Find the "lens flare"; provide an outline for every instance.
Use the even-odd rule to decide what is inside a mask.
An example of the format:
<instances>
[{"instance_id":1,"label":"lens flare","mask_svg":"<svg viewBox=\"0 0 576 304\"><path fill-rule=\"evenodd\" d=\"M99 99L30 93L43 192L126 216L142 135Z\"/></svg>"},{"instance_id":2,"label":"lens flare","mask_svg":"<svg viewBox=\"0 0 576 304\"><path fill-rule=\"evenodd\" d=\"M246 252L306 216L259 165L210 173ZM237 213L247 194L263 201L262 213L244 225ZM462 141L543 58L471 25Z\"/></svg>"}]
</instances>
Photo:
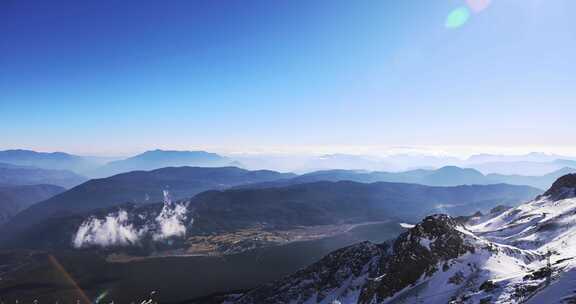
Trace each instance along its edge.
<instances>
[{"instance_id":1,"label":"lens flare","mask_svg":"<svg viewBox=\"0 0 576 304\"><path fill-rule=\"evenodd\" d=\"M461 7L456 9L451 12L450 13L446 19L445 23L445 27L448 28L453 29L458 28L464 25L469 19L470 15L470 11L465 7Z\"/></svg>"},{"instance_id":2,"label":"lens flare","mask_svg":"<svg viewBox=\"0 0 576 304\"><path fill-rule=\"evenodd\" d=\"M490 5L492 1L490 0L466 0L467 5L469 6L472 11L476 12L480 12L486 9Z\"/></svg>"}]
</instances>

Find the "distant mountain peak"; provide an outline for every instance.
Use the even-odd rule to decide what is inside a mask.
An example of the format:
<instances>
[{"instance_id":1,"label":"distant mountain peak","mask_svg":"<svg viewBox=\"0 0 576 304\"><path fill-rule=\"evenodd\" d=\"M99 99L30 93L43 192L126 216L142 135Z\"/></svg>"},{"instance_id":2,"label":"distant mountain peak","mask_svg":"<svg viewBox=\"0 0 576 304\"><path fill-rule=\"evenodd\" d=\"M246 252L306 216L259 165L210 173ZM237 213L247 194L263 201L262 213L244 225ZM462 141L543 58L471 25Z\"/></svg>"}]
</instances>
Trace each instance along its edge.
<instances>
[{"instance_id":1,"label":"distant mountain peak","mask_svg":"<svg viewBox=\"0 0 576 304\"><path fill-rule=\"evenodd\" d=\"M113 161L98 169L94 174L101 177L111 176L115 174L133 171L144 170L153 170L166 167L178 167L182 166L203 167L215 167L240 166L242 165L227 157L214 153L203 151L187 151L165 150L158 149L154 150L150 150L126 159Z\"/></svg>"},{"instance_id":2,"label":"distant mountain peak","mask_svg":"<svg viewBox=\"0 0 576 304\"><path fill-rule=\"evenodd\" d=\"M146 151L131 158L152 157L150 156L165 157L171 157L178 156L183 157L190 156L197 157L201 156L206 157L211 157L219 159L223 157L217 154L204 151L190 151L168 150L157 149L153 150Z\"/></svg>"},{"instance_id":3,"label":"distant mountain peak","mask_svg":"<svg viewBox=\"0 0 576 304\"><path fill-rule=\"evenodd\" d=\"M444 171L463 172L473 172L481 174L480 172L475 169L471 168L464 168L452 165L448 165L439 168L435 171Z\"/></svg>"},{"instance_id":4,"label":"distant mountain peak","mask_svg":"<svg viewBox=\"0 0 576 304\"><path fill-rule=\"evenodd\" d=\"M544 196L547 196L554 200L559 200L569 198L576 197L576 174L568 174L561 177L556 180L553 184L549 190L544 193Z\"/></svg>"},{"instance_id":5,"label":"distant mountain peak","mask_svg":"<svg viewBox=\"0 0 576 304\"><path fill-rule=\"evenodd\" d=\"M211 154L215 154L217 153L212 153L201 150L173 150L155 149L151 149L153 150L148 150L140 154L159 153L179 153L183 154L194 153L202 153Z\"/></svg>"},{"instance_id":6,"label":"distant mountain peak","mask_svg":"<svg viewBox=\"0 0 576 304\"><path fill-rule=\"evenodd\" d=\"M0 151L0 156L8 158L31 157L57 158L79 158L79 156L73 155L67 153L61 152L39 152L31 150L21 149L13 149L9 150Z\"/></svg>"}]
</instances>

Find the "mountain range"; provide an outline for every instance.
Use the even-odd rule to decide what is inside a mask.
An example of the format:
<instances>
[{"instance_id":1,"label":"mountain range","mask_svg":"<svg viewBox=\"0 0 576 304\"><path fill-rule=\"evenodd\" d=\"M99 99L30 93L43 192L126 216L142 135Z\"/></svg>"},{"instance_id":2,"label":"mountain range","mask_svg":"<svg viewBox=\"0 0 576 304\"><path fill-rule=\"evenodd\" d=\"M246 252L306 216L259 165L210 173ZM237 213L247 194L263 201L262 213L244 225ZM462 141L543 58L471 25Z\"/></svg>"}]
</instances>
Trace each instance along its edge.
<instances>
[{"instance_id":1,"label":"mountain range","mask_svg":"<svg viewBox=\"0 0 576 304\"><path fill-rule=\"evenodd\" d=\"M154 150L142 153L135 156L120 160L110 162L92 172L92 176L106 177L121 173L139 170L152 170L167 167L189 166L200 167L221 167L234 166L238 167L240 163L229 158L213 153L201 151L176 151Z\"/></svg>"},{"instance_id":2,"label":"mountain range","mask_svg":"<svg viewBox=\"0 0 576 304\"><path fill-rule=\"evenodd\" d=\"M256 171L250 171L233 167L212 168L184 167L173 168L169 167L150 171L137 171L125 173L102 179L93 179L27 209L19 214L7 225L2 228L7 231L18 231L45 219L55 216L77 214L126 203L142 204L159 202L163 201L163 190L169 190L174 200L188 198L203 191L215 189L223 189L242 184L268 181L292 177L292 174L264 170Z\"/></svg>"},{"instance_id":3,"label":"mountain range","mask_svg":"<svg viewBox=\"0 0 576 304\"><path fill-rule=\"evenodd\" d=\"M289 226L307 226L361 222L394 219L412 221L432 212L438 208L443 208L447 212L454 210L456 214L465 214L479 210L486 211L500 204L514 205L530 199L541 192L536 189L524 186L501 185L440 187L433 187L414 184L380 182L374 183L360 183L348 181L328 182L324 181L273 188L229 190L225 191L211 191L202 193L191 200L190 205L194 208L197 218L194 222L193 230L206 231L231 230L248 227L259 224L275 228Z\"/></svg>"},{"instance_id":4,"label":"mountain range","mask_svg":"<svg viewBox=\"0 0 576 304\"><path fill-rule=\"evenodd\" d=\"M380 244L365 242L335 251L310 266L280 280L262 286L245 293L228 297L227 303L452 303L574 303L576 296L572 287L576 274L574 260L576 250L576 175L571 174L559 178L547 192L533 200L503 212L474 216L461 223L447 215L437 215L429 216L394 240Z\"/></svg>"},{"instance_id":5,"label":"mountain range","mask_svg":"<svg viewBox=\"0 0 576 304\"><path fill-rule=\"evenodd\" d=\"M128 158L108 157L81 156L60 152L53 152L49 153L18 149L20 150L8 150L0 151L0 163L37 168L38 169L64 170L91 177L106 177L121 173L140 170L152 170L165 167L182 166L215 167L236 166L240 166L239 162L217 154L201 151L185 151L151 150Z\"/></svg>"},{"instance_id":6,"label":"mountain range","mask_svg":"<svg viewBox=\"0 0 576 304\"><path fill-rule=\"evenodd\" d=\"M422 169L396 173L347 170L333 170L321 171L300 175L264 170L250 171L233 167L211 168L185 167L166 168L149 171L136 171L115 175L107 178L91 180L36 205L15 216L12 222L2 228L12 232L24 230L52 216L67 216L86 213L94 210L112 207L127 203L142 204L150 204L160 202L164 199L162 191L169 191L174 200L188 199L203 191L212 190L221 190L230 188L257 189L254 200L243 198L247 206L260 200L269 195L269 200L284 201L283 195L290 196L286 189L306 189L291 186L302 185L325 181L351 181L365 183L384 182L409 183L433 186L453 186L465 184L486 185L501 183L536 186L543 188L558 176L574 170L569 168L541 177L485 175L473 169L466 169L451 166L433 170ZM474 204L465 204L454 201L430 201L430 205L419 214L412 212L416 216L422 216L434 210L458 215L479 210L488 210L499 203L514 204L538 194L538 189L525 187L507 199L499 191L494 197L484 191L485 201L473 200ZM6 165L0 168L0 178L12 183L17 182L31 184L43 182L68 186L81 182L82 178L70 172L26 167L15 165ZM335 201L339 197L347 197L345 193L321 183L309 189L318 192L317 197ZM240 223L245 218L229 219L226 213L222 213L210 222L213 227L231 227ZM220 194L213 192L205 193L192 201L199 202L204 199L217 201L212 205L217 206L220 199L224 199L228 196L249 195L245 192ZM289 217L304 220L324 212L327 219L331 211L314 210L309 214L303 211L299 214L293 210ZM274 211L266 211L267 204L260 204L253 207L254 214L260 212L271 215ZM302 210L306 210L306 202L313 201L315 197L300 197ZM341 183L349 192L365 186ZM418 198L422 190L416 187L412 196L414 200L425 200L423 196ZM211 217L203 217L197 220L196 228L208 224L205 220ZM159 153L163 155L165 151L157 151L144 158L149 160ZM201 153L208 159L220 160L218 156ZM378 214L381 211L367 209L363 212ZM402 214L395 210L387 210L387 214ZM337 224L342 218L335 217L331 224ZM10 172L18 172L21 176L6 174ZM197 159L198 154L192 153L190 157ZM319 224L323 224L319 217L314 219ZM324 193L320 190L322 185L326 188ZM493 189L506 189L501 185ZM359 211L352 208L349 212ZM281 212L280 216L289 216ZM264 188L275 188L270 191ZM272 221L280 219L272 217ZM313 225L311 220L307 225ZM22 172L28 173L27 177Z\"/></svg>"},{"instance_id":7,"label":"mountain range","mask_svg":"<svg viewBox=\"0 0 576 304\"><path fill-rule=\"evenodd\" d=\"M548 189L556 179L568 173L576 172L576 169L567 167L551 173L541 176L531 176L511 175L491 174L485 175L474 169L451 166L447 166L433 170L420 169L401 172L389 172L354 170L328 170L312 172L294 177L290 179L268 182L252 185L244 185L240 187L266 187L281 186L319 181L341 181L345 180L368 183L375 182L389 182L412 183L433 186L445 186L468 185L476 184L481 185L504 183L515 185L526 185L542 189Z\"/></svg>"},{"instance_id":8,"label":"mountain range","mask_svg":"<svg viewBox=\"0 0 576 304\"><path fill-rule=\"evenodd\" d=\"M234 166L252 169L268 169L297 172L321 171L334 169L384 171L397 172L418 169L431 169L452 166L475 169L485 174L536 176L547 174L567 167L576 168L576 159L567 156L539 153L531 153L524 155L503 155L483 154L473 155L466 159L414 153L395 154L380 156L352 155L350 154L302 155L233 154L228 156L202 151L173 151L155 149L130 157L104 157L82 156L59 152L47 153L28 150L10 150L0 151L0 163L29 166L44 169L69 170L84 176L100 178L136 170L150 170L172 166L190 166L211 167Z\"/></svg>"},{"instance_id":9,"label":"mountain range","mask_svg":"<svg viewBox=\"0 0 576 304\"><path fill-rule=\"evenodd\" d=\"M19 150L8 150L0 151L0 163L11 164L15 165L32 167L44 169L63 170L71 171L82 174L99 166L97 158L79 156L61 152L53 152L49 153L18 149Z\"/></svg>"},{"instance_id":10,"label":"mountain range","mask_svg":"<svg viewBox=\"0 0 576 304\"><path fill-rule=\"evenodd\" d=\"M530 175L534 176L543 175L567 167L576 167L573 157L535 152L521 155L476 154L464 159L456 157L428 154L424 151L418 152L417 148L414 152L404 152L400 151L392 154L388 153L378 156L347 154L303 155L271 155L261 154L251 155L235 154L234 158L239 160L249 168L265 168L302 173L306 172L336 169L353 170L388 171L393 172L407 171L417 169L432 169L447 166L455 166L475 169L485 174L495 173L509 175Z\"/></svg>"},{"instance_id":11,"label":"mountain range","mask_svg":"<svg viewBox=\"0 0 576 304\"><path fill-rule=\"evenodd\" d=\"M82 200L62 200L66 193L36 205L21 213L5 228L12 240L9 244L24 247L41 248L102 247L117 248L128 247L130 252L147 255L164 250L190 252L201 238L202 246L228 247L218 250L240 252L254 247L285 243L306 237L311 232L322 235L321 230L330 231L340 226L382 221L415 221L425 215L435 212L438 208L456 215L488 210L500 204L516 205L541 193L538 189L525 186L500 185L482 185L447 187L431 187L423 185L381 182L372 184L342 181L338 182L319 182L274 188L252 189L214 190L201 193L190 199L176 202L165 192L164 204L136 205L122 205L90 211L84 210L58 209L60 202ZM230 238L231 242L221 241L212 245L206 236L214 237L219 239ZM263 235L269 235L272 241L268 242L263 241Z\"/></svg>"},{"instance_id":12,"label":"mountain range","mask_svg":"<svg viewBox=\"0 0 576 304\"><path fill-rule=\"evenodd\" d=\"M330 181L347 180L362 182L374 182L381 181L415 183L436 186L449 186L467 184L484 184L505 183L519 185L527 185L546 190L556 178L568 173L575 172L576 162L571 160L555 160L555 165L566 165L562 169L540 176L507 175L501 174L484 174L472 168L461 168L453 166L448 166L437 169L421 169L399 172L370 171L358 170L331 170L317 171L301 175L285 181L277 181L274 185L283 185L326 180ZM146 152L130 158L110 162L96 169L89 170L89 176L95 176L106 177L125 172L156 169L173 166L191 166L214 167L240 164L234 160L217 154L200 151L171 151L155 150ZM52 184L69 188L87 180L86 178L67 170L59 170L5 163L0 163L0 184ZM56 159L60 167L67 160L77 164L83 157L59 153L40 153L22 150L0 151L0 156L12 155L9 159L17 163L30 163L40 167L46 164L46 159ZM495 157L485 156L479 159L491 160ZM345 157L334 155L329 159ZM93 162L86 159L84 162ZM52 164L47 167L56 166Z\"/></svg>"}]
</instances>

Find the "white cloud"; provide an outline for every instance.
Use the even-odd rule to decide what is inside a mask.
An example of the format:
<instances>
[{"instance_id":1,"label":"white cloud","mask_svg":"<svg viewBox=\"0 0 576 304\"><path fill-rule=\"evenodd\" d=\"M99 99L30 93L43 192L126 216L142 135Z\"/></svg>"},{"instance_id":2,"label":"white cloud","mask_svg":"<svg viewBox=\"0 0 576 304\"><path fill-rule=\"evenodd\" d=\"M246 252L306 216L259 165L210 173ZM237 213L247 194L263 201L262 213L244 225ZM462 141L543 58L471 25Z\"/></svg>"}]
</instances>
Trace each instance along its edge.
<instances>
[{"instance_id":1,"label":"white cloud","mask_svg":"<svg viewBox=\"0 0 576 304\"><path fill-rule=\"evenodd\" d=\"M95 217L91 217L84 221L78 228L73 238L72 243L75 248L80 248L94 246L106 247L115 246L125 246L138 244L144 237L151 236L154 241L158 241L176 237L182 237L186 235L187 225L192 224L193 218L187 224L188 214L188 203L172 203L169 192L164 191L164 204L159 214L155 217L150 216L148 222L145 214L136 214L135 217L142 221L147 222L142 228L136 228L129 218L128 212L124 210L108 214L105 218L101 219Z\"/></svg>"},{"instance_id":2,"label":"white cloud","mask_svg":"<svg viewBox=\"0 0 576 304\"><path fill-rule=\"evenodd\" d=\"M178 237L186 235L186 227L184 223L187 218L187 206L184 204L165 204L162 209L162 210L155 220L158 223L159 229L153 236L153 240L159 240L168 238L173 237Z\"/></svg>"},{"instance_id":3,"label":"white cloud","mask_svg":"<svg viewBox=\"0 0 576 304\"><path fill-rule=\"evenodd\" d=\"M92 217L81 224L76 233L73 239L73 244L75 248L80 248L90 246L99 246L103 247L136 244L145 232L145 228L138 230L131 224L128 221L128 215L125 210L121 210L116 213L109 214L103 219Z\"/></svg>"}]
</instances>

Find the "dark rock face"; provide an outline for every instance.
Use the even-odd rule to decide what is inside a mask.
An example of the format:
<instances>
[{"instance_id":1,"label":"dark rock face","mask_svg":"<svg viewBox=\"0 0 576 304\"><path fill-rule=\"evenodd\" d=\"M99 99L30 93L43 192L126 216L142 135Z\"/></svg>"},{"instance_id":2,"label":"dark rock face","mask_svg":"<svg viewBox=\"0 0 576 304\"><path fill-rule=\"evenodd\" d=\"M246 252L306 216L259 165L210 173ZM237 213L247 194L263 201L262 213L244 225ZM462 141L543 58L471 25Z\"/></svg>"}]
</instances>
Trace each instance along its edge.
<instances>
[{"instance_id":1,"label":"dark rock face","mask_svg":"<svg viewBox=\"0 0 576 304\"><path fill-rule=\"evenodd\" d=\"M500 205L495 207L490 210L490 214L495 215L501 214L502 213L512 208L513 207L508 206Z\"/></svg>"},{"instance_id":2,"label":"dark rock face","mask_svg":"<svg viewBox=\"0 0 576 304\"><path fill-rule=\"evenodd\" d=\"M413 228L398 237L393 244L393 253L391 257L383 260L381 265L382 279L370 282L363 291L360 298L360 303L369 303L374 299L379 302L393 295L397 292L414 283L424 275L429 276L438 270L437 265L441 262L455 258L467 252L474 252L475 248L465 243L463 234L455 228L460 225L453 219L446 215L433 215L426 218Z\"/></svg>"},{"instance_id":3,"label":"dark rock face","mask_svg":"<svg viewBox=\"0 0 576 304\"><path fill-rule=\"evenodd\" d=\"M554 182L552 186L548 191L544 193L544 196L547 196L555 200L567 199L576 196L576 174L568 174L561 177Z\"/></svg>"},{"instance_id":4,"label":"dark rock face","mask_svg":"<svg viewBox=\"0 0 576 304\"><path fill-rule=\"evenodd\" d=\"M426 218L413 228L399 236L394 242L377 245L367 242L348 247L334 252L313 265L279 281L259 287L238 299L235 303L304 303L312 298L315 302L351 299L360 303L380 303L401 290L415 283L423 276L428 276L438 271L437 266L468 252L474 252L475 248L467 243L465 234L457 230L459 224L448 215L434 215Z\"/></svg>"},{"instance_id":5,"label":"dark rock face","mask_svg":"<svg viewBox=\"0 0 576 304\"><path fill-rule=\"evenodd\" d=\"M367 275L376 275L378 268L378 260L385 257L388 245L377 245L367 241L335 251L316 263L294 274L279 281L265 285L250 292L235 302L244 304L253 303L293 303L304 303L308 298L316 297L317 303L325 300L332 301L337 299L331 292L344 286L349 287L346 292L358 291L362 286L364 279ZM355 285L355 281L360 283ZM338 296L347 296L342 294Z\"/></svg>"}]
</instances>

